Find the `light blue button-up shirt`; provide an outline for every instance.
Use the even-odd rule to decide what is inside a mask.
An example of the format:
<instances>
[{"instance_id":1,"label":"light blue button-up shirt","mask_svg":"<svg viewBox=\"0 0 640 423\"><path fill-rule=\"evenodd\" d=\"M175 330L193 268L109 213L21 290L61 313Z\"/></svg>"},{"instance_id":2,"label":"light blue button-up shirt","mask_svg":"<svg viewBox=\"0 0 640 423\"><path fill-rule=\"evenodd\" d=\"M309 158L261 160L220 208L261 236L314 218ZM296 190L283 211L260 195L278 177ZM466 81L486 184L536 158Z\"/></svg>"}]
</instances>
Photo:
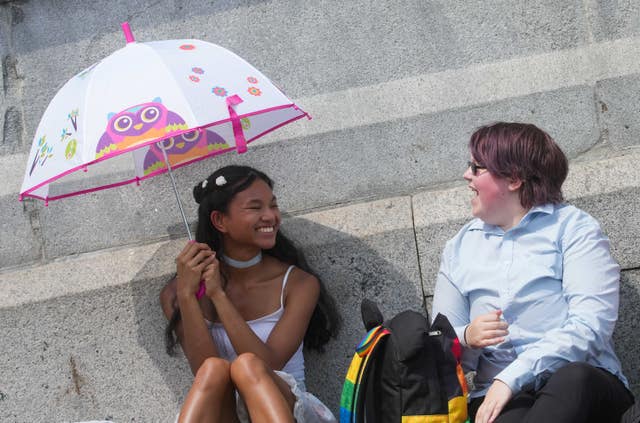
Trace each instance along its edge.
<instances>
[{"instance_id":1,"label":"light blue button-up shirt","mask_svg":"<svg viewBox=\"0 0 640 423\"><path fill-rule=\"evenodd\" d=\"M443 253L433 301L433 317L442 312L448 318L465 348L464 331L466 326L478 316L496 310L502 310L510 332L503 343L481 349L464 348L463 365L466 371L475 370L473 397L483 396L495 378L504 381L512 390L514 395L522 390L539 389L552 373L569 362L581 361L608 370L628 386L613 348L612 335L618 314L619 296L619 267L610 255L609 242L594 218L573 206L549 204L532 208L517 225L505 232L499 227L474 219L462 228L456 236L447 242Z\"/></svg>"}]
</instances>

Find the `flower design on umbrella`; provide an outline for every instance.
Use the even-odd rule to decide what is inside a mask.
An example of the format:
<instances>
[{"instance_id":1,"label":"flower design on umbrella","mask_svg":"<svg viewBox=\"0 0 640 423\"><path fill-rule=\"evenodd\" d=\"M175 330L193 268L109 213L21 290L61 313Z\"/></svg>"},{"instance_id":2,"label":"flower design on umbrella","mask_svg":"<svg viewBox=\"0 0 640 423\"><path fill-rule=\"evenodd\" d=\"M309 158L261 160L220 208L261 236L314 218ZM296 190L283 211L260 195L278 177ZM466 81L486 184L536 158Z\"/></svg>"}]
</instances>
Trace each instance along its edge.
<instances>
[{"instance_id":1,"label":"flower design on umbrella","mask_svg":"<svg viewBox=\"0 0 640 423\"><path fill-rule=\"evenodd\" d=\"M226 89L222 87L218 86L212 88L212 93L216 95L217 96L224 97L228 94Z\"/></svg>"},{"instance_id":2,"label":"flower design on umbrella","mask_svg":"<svg viewBox=\"0 0 640 423\"><path fill-rule=\"evenodd\" d=\"M260 89L256 87L249 87L247 91L252 95L255 96L260 96L262 93Z\"/></svg>"},{"instance_id":3,"label":"flower design on umbrella","mask_svg":"<svg viewBox=\"0 0 640 423\"><path fill-rule=\"evenodd\" d=\"M204 74L204 70L202 68L198 67L194 67L192 68L192 72L193 72L200 75Z\"/></svg>"},{"instance_id":4,"label":"flower design on umbrella","mask_svg":"<svg viewBox=\"0 0 640 423\"><path fill-rule=\"evenodd\" d=\"M196 47L192 44L184 44L179 47L181 50L185 50L189 51L190 50L194 50L195 48Z\"/></svg>"},{"instance_id":5,"label":"flower design on umbrella","mask_svg":"<svg viewBox=\"0 0 640 423\"><path fill-rule=\"evenodd\" d=\"M67 146L65 150L65 157L67 160L71 159L75 155L77 148L77 140L75 139L71 139L67 145Z\"/></svg>"},{"instance_id":6,"label":"flower design on umbrella","mask_svg":"<svg viewBox=\"0 0 640 423\"><path fill-rule=\"evenodd\" d=\"M68 115L68 117L72 124L75 130L77 131L77 118L79 114L79 113L78 109L73 109Z\"/></svg>"},{"instance_id":7,"label":"flower design on umbrella","mask_svg":"<svg viewBox=\"0 0 640 423\"><path fill-rule=\"evenodd\" d=\"M189 78L192 82L196 82L196 83L200 81L200 78L199 77L194 75L190 75Z\"/></svg>"},{"instance_id":8,"label":"flower design on umbrella","mask_svg":"<svg viewBox=\"0 0 640 423\"><path fill-rule=\"evenodd\" d=\"M46 141L46 135L44 135L38 139L38 144L34 159L31 166L29 174L30 175L32 174L37 164L40 163L41 166L43 166L47 159L53 157L52 150L53 152L53 147L48 145Z\"/></svg>"},{"instance_id":9,"label":"flower design on umbrella","mask_svg":"<svg viewBox=\"0 0 640 423\"><path fill-rule=\"evenodd\" d=\"M61 137L60 141L63 142L65 141L65 139L70 137L71 135L71 133L66 129L68 128L63 128L61 133Z\"/></svg>"},{"instance_id":10,"label":"flower design on umbrella","mask_svg":"<svg viewBox=\"0 0 640 423\"><path fill-rule=\"evenodd\" d=\"M258 83L258 79L254 77L251 76L247 78L247 81L252 84L256 84Z\"/></svg>"}]
</instances>

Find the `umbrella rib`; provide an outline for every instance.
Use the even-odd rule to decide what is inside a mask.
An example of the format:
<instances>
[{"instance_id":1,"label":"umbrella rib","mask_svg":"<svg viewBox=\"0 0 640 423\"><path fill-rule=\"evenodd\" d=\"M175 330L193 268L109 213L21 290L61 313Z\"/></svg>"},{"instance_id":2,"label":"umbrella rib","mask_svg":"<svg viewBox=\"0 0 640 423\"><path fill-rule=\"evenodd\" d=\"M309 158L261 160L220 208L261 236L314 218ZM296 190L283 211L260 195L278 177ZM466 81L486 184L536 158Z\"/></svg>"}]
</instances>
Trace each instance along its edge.
<instances>
[{"instance_id":1,"label":"umbrella rib","mask_svg":"<svg viewBox=\"0 0 640 423\"><path fill-rule=\"evenodd\" d=\"M189 227L179 195L177 189L171 166L166 152L164 148L159 145L160 150L162 151L165 162L167 166L168 174L169 174L172 186L178 205L181 216L186 229L188 234L189 240L193 240L192 234Z\"/></svg>"}]
</instances>

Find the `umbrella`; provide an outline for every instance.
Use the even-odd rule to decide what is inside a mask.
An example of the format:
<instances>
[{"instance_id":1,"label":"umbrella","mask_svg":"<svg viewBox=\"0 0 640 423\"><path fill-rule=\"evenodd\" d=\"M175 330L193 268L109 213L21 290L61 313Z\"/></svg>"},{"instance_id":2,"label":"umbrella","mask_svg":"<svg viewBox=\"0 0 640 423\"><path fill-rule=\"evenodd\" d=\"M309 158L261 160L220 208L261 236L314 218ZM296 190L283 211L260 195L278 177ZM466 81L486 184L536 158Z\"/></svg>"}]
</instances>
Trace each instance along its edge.
<instances>
[{"instance_id":1,"label":"umbrella","mask_svg":"<svg viewBox=\"0 0 640 423\"><path fill-rule=\"evenodd\" d=\"M249 143L277 128L309 115L298 107L264 75L237 55L215 44L193 39L170 40L136 43L127 22L121 24L127 41L126 46L74 76L60 89L48 106L38 126L29 157L19 198L31 197L50 201L140 181L168 171L188 236L192 238L177 191L171 170L228 151L245 152Z\"/></svg>"}]
</instances>

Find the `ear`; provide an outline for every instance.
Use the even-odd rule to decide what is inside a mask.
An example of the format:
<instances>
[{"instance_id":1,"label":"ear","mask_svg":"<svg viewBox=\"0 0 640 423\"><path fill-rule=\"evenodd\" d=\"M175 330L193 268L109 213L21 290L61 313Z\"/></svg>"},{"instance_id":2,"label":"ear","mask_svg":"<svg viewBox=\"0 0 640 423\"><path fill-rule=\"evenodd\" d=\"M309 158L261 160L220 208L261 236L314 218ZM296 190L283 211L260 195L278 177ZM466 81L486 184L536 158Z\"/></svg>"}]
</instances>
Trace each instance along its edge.
<instances>
[{"instance_id":1,"label":"ear","mask_svg":"<svg viewBox=\"0 0 640 423\"><path fill-rule=\"evenodd\" d=\"M513 192L517 191L522 187L523 183L523 181L519 178L508 178L509 186L508 184L508 189Z\"/></svg>"},{"instance_id":2,"label":"ear","mask_svg":"<svg viewBox=\"0 0 640 423\"><path fill-rule=\"evenodd\" d=\"M215 229L222 233L226 233L226 226L225 217L223 213L219 211L215 210L213 211L212 211L210 215L210 219L211 223Z\"/></svg>"}]
</instances>

